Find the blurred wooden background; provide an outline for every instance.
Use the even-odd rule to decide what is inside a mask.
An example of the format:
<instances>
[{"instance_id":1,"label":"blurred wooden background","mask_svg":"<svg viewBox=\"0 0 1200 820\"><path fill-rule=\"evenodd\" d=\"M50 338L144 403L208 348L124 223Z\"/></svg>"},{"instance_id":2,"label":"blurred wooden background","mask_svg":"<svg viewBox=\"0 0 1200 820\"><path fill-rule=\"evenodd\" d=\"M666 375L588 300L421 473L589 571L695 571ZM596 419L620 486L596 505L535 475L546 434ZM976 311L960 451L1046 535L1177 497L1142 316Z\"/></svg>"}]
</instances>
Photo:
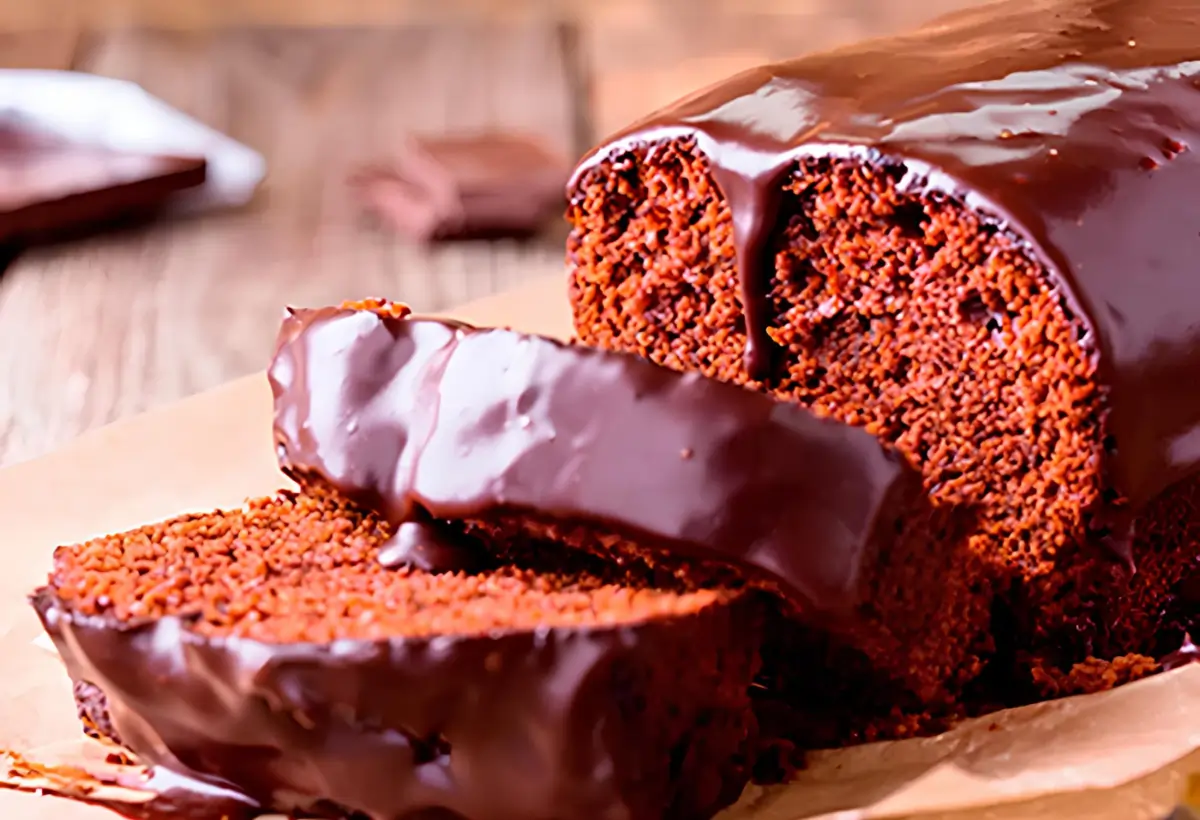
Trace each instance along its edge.
<instances>
[{"instance_id":1,"label":"blurred wooden background","mask_svg":"<svg viewBox=\"0 0 1200 820\"><path fill-rule=\"evenodd\" d=\"M405 132L498 125L537 131L575 156L603 134L680 95L747 66L905 28L977 0L415 0L0 0L0 67L70 68L133 80L175 106L263 152L270 175L254 205L244 211L206 216L29 252L0 274L0 465L41 454L88 429L263 368L284 304L319 304L371 295L403 299L421 310L437 310L562 268L562 230L531 243L471 243L424 251L366 222L348 196L343 180L358 163L383 159Z\"/></svg>"}]
</instances>

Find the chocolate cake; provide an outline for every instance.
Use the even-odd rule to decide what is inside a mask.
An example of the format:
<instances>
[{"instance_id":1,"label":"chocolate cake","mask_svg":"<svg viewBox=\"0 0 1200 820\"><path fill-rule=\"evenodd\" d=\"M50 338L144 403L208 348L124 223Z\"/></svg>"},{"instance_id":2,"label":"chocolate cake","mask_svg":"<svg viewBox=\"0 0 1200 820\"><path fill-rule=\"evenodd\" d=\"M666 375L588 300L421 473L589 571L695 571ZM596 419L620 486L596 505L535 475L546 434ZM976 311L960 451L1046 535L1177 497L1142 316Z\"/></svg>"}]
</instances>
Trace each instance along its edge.
<instances>
[{"instance_id":1,"label":"chocolate cake","mask_svg":"<svg viewBox=\"0 0 1200 820\"><path fill-rule=\"evenodd\" d=\"M183 517L56 551L53 577L32 601L70 671L89 728L127 746L170 787L166 802L188 806L197 818L253 816L264 811L396 819L441 813L475 820L706 817L736 799L749 776L757 730L749 693L757 671L764 619L761 596L745 590L690 588L679 581L665 586L614 565L541 551L538 568L503 565L475 573L431 573L411 568L388 569L375 558L388 530L378 519L331 494L315 490L252 501L244 509Z\"/></svg>"},{"instance_id":2,"label":"chocolate cake","mask_svg":"<svg viewBox=\"0 0 1200 820\"><path fill-rule=\"evenodd\" d=\"M569 163L532 136L498 130L409 138L390 165L365 167L351 177L350 183L368 209L395 230L424 242L476 239L533 237L550 217L560 216L564 202L564 183L570 168Z\"/></svg>"},{"instance_id":3,"label":"chocolate cake","mask_svg":"<svg viewBox=\"0 0 1200 820\"><path fill-rule=\"evenodd\" d=\"M760 389L865 429L898 447L923 473L926 487L938 503L979 505L982 526L970 545L1002 590L990 628L997 641L993 670L1012 670L1043 694L1079 690L1072 669L1099 687L1143 673L1197 621L1200 580L1200 309L1195 270L1200 234L1200 0L1013 1L953 15L918 32L753 70L680 101L617 135L582 161L570 185L570 295L578 337L587 344L645 355L655 362ZM929 573L916 594L941 594L942 578Z\"/></svg>"},{"instance_id":4,"label":"chocolate cake","mask_svg":"<svg viewBox=\"0 0 1200 820\"><path fill-rule=\"evenodd\" d=\"M988 583L982 565L964 549L973 518L969 510L929 505L917 471L867 433L742 388L661 367L641 359L502 330L409 316L403 307L378 303L358 307L292 312L285 321L269 375L275 395L276 438L281 466L303 484L318 481L380 513L396 533L381 560L444 571L474 566L483 558L455 542L460 531L483 536L489 552L524 551L530 538L631 565L640 562L691 584L762 588L780 597L789 626L778 626L769 656L770 694L781 694L789 713L801 712L802 726L783 731L788 740L807 746L844 742L857 731L879 731L878 719L906 700L924 717L951 703L961 683L977 674L989 622ZM940 580L935 590L923 584L931 574Z\"/></svg>"},{"instance_id":5,"label":"chocolate cake","mask_svg":"<svg viewBox=\"0 0 1200 820\"><path fill-rule=\"evenodd\" d=\"M301 489L249 503L244 509L189 516L56 550L52 578L32 602L67 664L86 731L120 744L182 790L260 811L400 818L439 808L465 818L705 818L734 800L751 777L769 782L787 774L795 750L923 730L952 714L959 688L976 675L986 636L988 590L982 566L965 552L973 511L930 503L915 469L869 434L756 392L624 356L532 336L410 316L403 306L371 301L341 308L289 311L269 374L275 398L275 436L281 465ZM926 572L943 581L935 593L920 588Z\"/></svg>"}]
</instances>

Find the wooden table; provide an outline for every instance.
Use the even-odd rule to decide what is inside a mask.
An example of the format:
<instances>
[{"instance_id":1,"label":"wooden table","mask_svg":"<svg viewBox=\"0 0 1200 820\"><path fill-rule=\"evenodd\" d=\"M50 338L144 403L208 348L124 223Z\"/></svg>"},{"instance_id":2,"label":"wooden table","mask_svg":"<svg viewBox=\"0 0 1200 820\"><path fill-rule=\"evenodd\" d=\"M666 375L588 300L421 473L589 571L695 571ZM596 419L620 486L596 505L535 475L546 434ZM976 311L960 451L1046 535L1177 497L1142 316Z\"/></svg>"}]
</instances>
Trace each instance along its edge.
<instances>
[{"instance_id":1,"label":"wooden table","mask_svg":"<svg viewBox=\"0 0 1200 820\"><path fill-rule=\"evenodd\" d=\"M682 12L666 1L610 0L582 13L507 17L486 23L423 23L333 28L292 26L46 31L0 36L0 66L78 69L133 80L157 96L264 153L270 175L252 207L29 252L0 275L0 464L36 456L97 425L197 392L264 367L284 304L319 305L373 294L407 301L420 310L435 311L562 268L562 229L532 243L471 243L427 250L412 245L366 222L348 196L344 178L358 163L385 158L404 132L497 125L536 131L576 156L599 135L700 85L750 65L901 28L972 0L847 0L811 3L740 5L732 0L688 0Z\"/></svg>"}]
</instances>

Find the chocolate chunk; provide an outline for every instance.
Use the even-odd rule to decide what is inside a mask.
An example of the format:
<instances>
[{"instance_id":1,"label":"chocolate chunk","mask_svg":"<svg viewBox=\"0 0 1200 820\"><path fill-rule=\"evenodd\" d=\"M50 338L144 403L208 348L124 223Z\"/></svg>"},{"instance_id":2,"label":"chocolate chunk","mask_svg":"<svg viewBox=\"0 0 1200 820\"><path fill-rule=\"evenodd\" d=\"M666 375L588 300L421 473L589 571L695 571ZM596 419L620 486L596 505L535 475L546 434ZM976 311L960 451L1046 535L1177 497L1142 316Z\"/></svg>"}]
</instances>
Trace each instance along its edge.
<instances>
[{"instance_id":1,"label":"chocolate chunk","mask_svg":"<svg viewBox=\"0 0 1200 820\"><path fill-rule=\"evenodd\" d=\"M57 136L42 132L12 118L0 122L0 243L15 247L68 237L149 215L177 192L204 184L207 167L205 158L128 153L68 141Z\"/></svg>"},{"instance_id":2,"label":"chocolate chunk","mask_svg":"<svg viewBox=\"0 0 1200 820\"><path fill-rule=\"evenodd\" d=\"M412 138L391 167L368 168L355 175L350 182L369 208L400 232L424 241L533 236L551 216L566 206L564 189L569 170L565 160L531 137L502 133Z\"/></svg>"}]
</instances>

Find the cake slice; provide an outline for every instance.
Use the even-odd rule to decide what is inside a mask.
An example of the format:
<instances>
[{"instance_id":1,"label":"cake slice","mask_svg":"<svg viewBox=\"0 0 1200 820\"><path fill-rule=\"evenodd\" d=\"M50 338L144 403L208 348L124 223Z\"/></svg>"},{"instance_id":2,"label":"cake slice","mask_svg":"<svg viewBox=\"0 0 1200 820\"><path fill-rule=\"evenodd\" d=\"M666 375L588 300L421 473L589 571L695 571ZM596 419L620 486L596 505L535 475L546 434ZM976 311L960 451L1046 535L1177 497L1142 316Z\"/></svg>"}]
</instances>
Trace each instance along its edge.
<instances>
[{"instance_id":1,"label":"cake slice","mask_svg":"<svg viewBox=\"0 0 1200 820\"><path fill-rule=\"evenodd\" d=\"M288 313L269 374L275 400L275 438L281 465L301 489L252 502L243 509L182 518L56 550L51 580L31 600L68 667L86 729L128 748L173 789L239 802L246 810L404 818L441 810L469 820L706 818L735 799L751 777L768 782L786 773L792 750L927 730L956 712L958 691L977 673L987 634L990 581L963 547L973 519L970 509L932 506L905 460L866 433L751 391L615 354L507 331L410 316L402 305L374 303Z\"/></svg>"},{"instance_id":2,"label":"cake slice","mask_svg":"<svg viewBox=\"0 0 1200 820\"><path fill-rule=\"evenodd\" d=\"M410 316L402 305L372 304L291 312L284 323L269 374L275 397L275 434L281 466L302 484L321 483L379 513L395 531L380 560L445 572L474 567L494 555L528 552L530 543L573 549L628 566L642 564L690 585L761 588L778 599L785 622L774 630L767 656L767 696L780 696L791 727L772 719L769 729L804 747L834 744L879 732L901 705L912 717L883 731L908 731L931 715L953 711L961 685L977 675L988 640L991 581L965 548L972 511L929 504L915 469L868 434L759 394L692 374L680 374L636 357L574 346L541 337ZM480 535L488 550L474 553L457 542L461 534Z\"/></svg>"},{"instance_id":3,"label":"cake slice","mask_svg":"<svg viewBox=\"0 0 1200 820\"><path fill-rule=\"evenodd\" d=\"M76 684L78 700L90 730L122 744L158 772L151 781L193 795L190 806L244 807L244 815L296 811L308 816L404 819L440 810L470 820L585 820L704 818L736 799L749 777L757 735L749 692L758 669L764 622L762 602L750 591L657 584L646 577L573 554L538 568L503 565L472 574L385 568L375 557L388 529L372 515L330 494L315 491L260 499L241 509L186 517L57 550L51 580L32 600Z\"/></svg>"},{"instance_id":4,"label":"cake slice","mask_svg":"<svg viewBox=\"0 0 1200 820\"><path fill-rule=\"evenodd\" d=\"M1106 685L1154 667L1153 654L1178 641L1200 612L1200 389L1200 300L1195 269L1200 237L1200 1L1154 0L1138 3L1054 0L1000 3L947 18L919 32L752 70L671 106L610 139L582 161L570 186L569 293L581 341L763 390L874 433L912 459L935 502L978 506L981 526L970 545L1003 586L994 629L1002 664L1047 695L1076 688L1069 670L1090 658L1117 661L1110 673L1093 678ZM942 580L930 574L918 585L936 593Z\"/></svg>"}]
</instances>

